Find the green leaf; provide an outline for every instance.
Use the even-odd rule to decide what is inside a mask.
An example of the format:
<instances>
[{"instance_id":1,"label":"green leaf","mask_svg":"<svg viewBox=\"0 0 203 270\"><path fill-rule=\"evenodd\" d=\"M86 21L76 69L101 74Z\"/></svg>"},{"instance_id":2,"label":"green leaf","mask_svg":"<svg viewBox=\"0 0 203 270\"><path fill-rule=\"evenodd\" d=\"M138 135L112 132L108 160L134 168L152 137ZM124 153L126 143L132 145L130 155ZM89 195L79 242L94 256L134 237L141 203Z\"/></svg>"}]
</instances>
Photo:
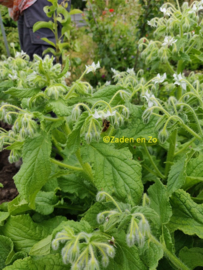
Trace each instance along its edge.
<instances>
[{"instance_id":1,"label":"green leaf","mask_svg":"<svg viewBox=\"0 0 203 270\"><path fill-rule=\"evenodd\" d=\"M43 215L47 215L51 214L54 210L55 206L58 206L56 205L60 204L59 197L54 194L56 193L53 192L49 192L39 191L37 195L35 200L36 206L36 207L35 211Z\"/></svg>"},{"instance_id":2,"label":"green leaf","mask_svg":"<svg viewBox=\"0 0 203 270\"><path fill-rule=\"evenodd\" d=\"M123 90L123 87L119 86L116 86L112 85L110 86L104 87L98 90L98 91L93 94L91 98L86 98L86 102L93 104L98 101L103 100L107 102L109 102L114 95L114 94L120 90ZM117 95L115 99L112 103L112 105L116 104L120 101L122 100L120 96L121 95Z\"/></svg>"},{"instance_id":3,"label":"green leaf","mask_svg":"<svg viewBox=\"0 0 203 270\"><path fill-rule=\"evenodd\" d=\"M59 186L63 192L68 192L66 193L74 194L78 197L82 199L90 197L90 194L92 198L92 196L96 196L96 189L88 182L84 180L84 177L74 174L70 174L59 178L58 181Z\"/></svg>"},{"instance_id":4,"label":"green leaf","mask_svg":"<svg viewBox=\"0 0 203 270\"><path fill-rule=\"evenodd\" d=\"M55 47L56 46L55 43L54 43L47 38L42 38L40 39L46 42L52 46Z\"/></svg>"},{"instance_id":5,"label":"green leaf","mask_svg":"<svg viewBox=\"0 0 203 270\"><path fill-rule=\"evenodd\" d=\"M70 64L70 61L68 56L66 56L66 60L65 65L60 75L56 77L61 78L65 75L66 75L67 71L68 72Z\"/></svg>"},{"instance_id":6,"label":"green leaf","mask_svg":"<svg viewBox=\"0 0 203 270\"><path fill-rule=\"evenodd\" d=\"M167 249L172 253L174 254L175 252L174 246L170 232L166 225L163 225L162 227L162 231L161 240L162 244L164 244Z\"/></svg>"},{"instance_id":7,"label":"green leaf","mask_svg":"<svg viewBox=\"0 0 203 270\"><path fill-rule=\"evenodd\" d=\"M5 270L40 270L44 269L51 270L66 270L70 269L69 267L62 262L61 255L59 254L49 254L49 255L37 257L28 257L23 260L19 260L15 261L13 265L7 267L3 269Z\"/></svg>"},{"instance_id":8,"label":"green leaf","mask_svg":"<svg viewBox=\"0 0 203 270\"><path fill-rule=\"evenodd\" d=\"M194 202L193 201L188 193L183 190L178 190L172 195L171 200L172 210L173 208L173 214L170 221L168 225L168 227L172 232L176 230L180 230L189 235L193 235L195 234L201 238L203 238L203 204L199 205Z\"/></svg>"},{"instance_id":9,"label":"green leaf","mask_svg":"<svg viewBox=\"0 0 203 270\"><path fill-rule=\"evenodd\" d=\"M21 150L23 146L24 142L14 142L14 143L10 145L7 147L5 148L8 150L12 150L16 149L17 150Z\"/></svg>"},{"instance_id":10,"label":"green leaf","mask_svg":"<svg viewBox=\"0 0 203 270\"><path fill-rule=\"evenodd\" d=\"M13 87L4 92L7 94L9 94L13 96L21 99L24 98L28 98L33 96L42 91L41 90L41 89L24 88Z\"/></svg>"},{"instance_id":11,"label":"green leaf","mask_svg":"<svg viewBox=\"0 0 203 270\"><path fill-rule=\"evenodd\" d=\"M18 195L17 197L12 200L12 201L8 203L8 210L10 214L11 215L15 215L24 213L31 210L32 209L28 206L28 202L24 199L23 200L22 196Z\"/></svg>"},{"instance_id":12,"label":"green leaf","mask_svg":"<svg viewBox=\"0 0 203 270\"><path fill-rule=\"evenodd\" d=\"M180 259L191 269L193 269L199 266L202 266L203 268L203 248L194 247L194 248L189 249L186 247L185 247L180 251L179 255Z\"/></svg>"},{"instance_id":13,"label":"green leaf","mask_svg":"<svg viewBox=\"0 0 203 270\"><path fill-rule=\"evenodd\" d=\"M68 154L69 156L77 151L80 145L80 131L86 118L88 117L88 113L86 112L84 112L79 118L75 125L73 130L72 131L68 136L65 150Z\"/></svg>"},{"instance_id":14,"label":"green leaf","mask_svg":"<svg viewBox=\"0 0 203 270\"><path fill-rule=\"evenodd\" d=\"M93 163L93 168L95 171L95 185L98 190L104 190L110 193L110 194L114 194L117 198L123 202L131 203L133 205L137 204L140 202L143 190L143 185L141 179L141 168L140 164L136 161L132 159L132 155L128 149L117 150L104 143L93 143L89 145L89 149L92 153L91 155L91 159Z\"/></svg>"},{"instance_id":15,"label":"green leaf","mask_svg":"<svg viewBox=\"0 0 203 270\"><path fill-rule=\"evenodd\" d=\"M0 229L2 234L10 238L14 243L16 252L17 251L22 251L29 252L32 246L52 233L52 232L61 222L67 220L65 219L67 218L58 216L40 223L39 224L34 222L28 214L23 215L11 216L6 223L2 229Z\"/></svg>"},{"instance_id":16,"label":"green leaf","mask_svg":"<svg viewBox=\"0 0 203 270\"><path fill-rule=\"evenodd\" d=\"M163 249L155 243L151 242L150 243L146 242L144 248L143 248L144 250L143 255L142 253L141 258L147 266L149 270L155 270L157 268L159 260L163 257Z\"/></svg>"},{"instance_id":17,"label":"green leaf","mask_svg":"<svg viewBox=\"0 0 203 270\"><path fill-rule=\"evenodd\" d=\"M7 237L6 237L2 235L0 235L0 269L3 269L6 265L6 260L7 260L13 256L14 254L13 248L13 244L12 240Z\"/></svg>"},{"instance_id":18,"label":"green leaf","mask_svg":"<svg viewBox=\"0 0 203 270\"><path fill-rule=\"evenodd\" d=\"M51 21L47 22L39 21L40 22L36 22L33 27L33 32L35 32L40 29L43 28L49 28L52 32L53 30L53 22Z\"/></svg>"},{"instance_id":19,"label":"green leaf","mask_svg":"<svg viewBox=\"0 0 203 270\"><path fill-rule=\"evenodd\" d=\"M84 13L80 10L78 9L74 9L70 11L69 14L72 15Z\"/></svg>"},{"instance_id":20,"label":"green leaf","mask_svg":"<svg viewBox=\"0 0 203 270\"><path fill-rule=\"evenodd\" d=\"M3 226L4 225L4 221L9 217L9 212L0 212L0 226Z\"/></svg>"},{"instance_id":21,"label":"green leaf","mask_svg":"<svg viewBox=\"0 0 203 270\"><path fill-rule=\"evenodd\" d=\"M48 179L51 170L50 159L51 147L51 143L49 135L45 133L43 133L37 137L30 139L26 139L23 149L23 163L20 170L14 177L15 183L18 190L22 198L26 200L31 208L33 208L35 204L35 198L37 194L41 189Z\"/></svg>"},{"instance_id":22,"label":"green leaf","mask_svg":"<svg viewBox=\"0 0 203 270\"><path fill-rule=\"evenodd\" d=\"M160 218L160 225L163 224L167 224L169 221L172 214L172 211L166 187L158 180L157 180L155 184L154 184L148 189L148 193L150 200L150 207L155 210L158 214Z\"/></svg>"},{"instance_id":23,"label":"green leaf","mask_svg":"<svg viewBox=\"0 0 203 270\"><path fill-rule=\"evenodd\" d=\"M186 168L187 160L186 156L183 156L183 157L174 163L171 167L168 177L167 184L167 189L170 196L174 191L175 191L183 186L185 182L186 178Z\"/></svg>"},{"instance_id":24,"label":"green leaf","mask_svg":"<svg viewBox=\"0 0 203 270\"><path fill-rule=\"evenodd\" d=\"M52 110L57 116L67 116L71 115L72 109L72 107L68 106L65 102L65 101L59 98L58 100L53 100L48 103L47 108Z\"/></svg>"},{"instance_id":25,"label":"green leaf","mask_svg":"<svg viewBox=\"0 0 203 270\"><path fill-rule=\"evenodd\" d=\"M189 163L187 165L187 169L186 171L187 175L185 184L183 187L183 189L187 190L198 183L202 182L203 180L203 168L202 164L203 160L203 154L200 153L198 156L198 157L190 159Z\"/></svg>"},{"instance_id":26,"label":"green leaf","mask_svg":"<svg viewBox=\"0 0 203 270\"><path fill-rule=\"evenodd\" d=\"M117 138L123 137L123 136L127 138L134 138L135 140L138 138L145 138L147 142L149 139L150 141L150 137L155 138L157 137L155 131L155 126L157 122L157 118L152 116L148 124L144 124L142 118L143 110L141 106L136 106L132 104L127 104L128 109L129 107L130 113L130 119L127 125L120 129L116 135Z\"/></svg>"},{"instance_id":27,"label":"green leaf","mask_svg":"<svg viewBox=\"0 0 203 270\"><path fill-rule=\"evenodd\" d=\"M29 255L34 256L42 256L50 254L50 250L52 235L50 235L40 241L34 245L33 246L30 251L29 254Z\"/></svg>"}]
</instances>

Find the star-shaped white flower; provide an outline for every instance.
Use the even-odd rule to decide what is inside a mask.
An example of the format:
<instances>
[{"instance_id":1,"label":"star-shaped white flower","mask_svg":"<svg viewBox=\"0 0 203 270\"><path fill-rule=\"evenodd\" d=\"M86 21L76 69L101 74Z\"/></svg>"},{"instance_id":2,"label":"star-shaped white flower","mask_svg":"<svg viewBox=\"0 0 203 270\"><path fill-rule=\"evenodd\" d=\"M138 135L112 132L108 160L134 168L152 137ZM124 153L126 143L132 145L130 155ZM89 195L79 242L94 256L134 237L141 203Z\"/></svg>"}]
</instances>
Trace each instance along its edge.
<instances>
[{"instance_id":1,"label":"star-shaped white flower","mask_svg":"<svg viewBox=\"0 0 203 270\"><path fill-rule=\"evenodd\" d=\"M148 107L150 108L154 106L154 105L158 105L156 101L151 99L156 97L152 94L152 93L147 90L143 96L146 100L148 103Z\"/></svg>"},{"instance_id":2,"label":"star-shaped white flower","mask_svg":"<svg viewBox=\"0 0 203 270\"><path fill-rule=\"evenodd\" d=\"M149 21L147 21L148 25L150 25L152 27L157 27L157 24L155 20L153 19Z\"/></svg>"},{"instance_id":3,"label":"star-shaped white flower","mask_svg":"<svg viewBox=\"0 0 203 270\"><path fill-rule=\"evenodd\" d=\"M105 85L107 86L111 85L111 81L106 81Z\"/></svg>"},{"instance_id":4,"label":"star-shaped white flower","mask_svg":"<svg viewBox=\"0 0 203 270\"><path fill-rule=\"evenodd\" d=\"M16 52L15 57L15 58L25 56L26 54L22 49L21 52Z\"/></svg>"},{"instance_id":5,"label":"star-shaped white flower","mask_svg":"<svg viewBox=\"0 0 203 270\"><path fill-rule=\"evenodd\" d=\"M110 116L114 116L116 113L116 111L110 112L109 110L105 113L101 111L101 112L98 113L95 109L95 111L93 115L94 118L97 119L102 118L100 119L108 118Z\"/></svg>"},{"instance_id":6,"label":"star-shaped white flower","mask_svg":"<svg viewBox=\"0 0 203 270\"><path fill-rule=\"evenodd\" d=\"M169 36L166 36L163 43L161 44L164 46L170 46L175 43L176 43L177 39L176 41L173 37Z\"/></svg>"},{"instance_id":7,"label":"star-shaped white flower","mask_svg":"<svg viewBox=\"0 0 203 270\"><path fill-rule=\"evenodd\" d=\"M166 73L165 73L161 76L160 74L156 74L158 75L151 81L156 83L154 84L159 83L165 82L164 81L167 77Z\"/></svg>"},{"instance_id":8,"label":"star-shaped white flower","mask_svg":"<svg viewBox=\"0 0 203 270\"><path fill-rule=\"evenodd\" d=\"M127 72L128 74L132 75L136 75L134 69L135 68L129 69L128 67Z\"/></svg>"},{"instance_id":9,"label":"star-shaped white flower","mask_svg":"<svg viewBox=\"0 0 203 270\"><path fill-rule=\"evenodd\" d=\"M96 70L96 69L100 68L100 64L99 61L96 65L94 62L90 65L88 66L86 66L86 74L90 73L91 72L95 72Z\"/></svg>"},{"instance_id":10,"label":"star-shaped white flower","mask_svg":"<svg viewBox=\"0 0 203 270\"><path fill-rule=\"evenodd\" d=\"M186 90L187 85L185 81L182 80L184 79L181 74L175 74L173 75L175 82L174 84L179 85L185 90Z\"/></svg>"},{"instance_id":11,"label":"star-shaped white flower","mask_svg":"<svg viewBox=\"0 0 203 270\"><path fill-rule=\"evenodd\" d=\"M164 13L164 16L170 16L171 15L170 11L165 8L162 8L161 6L160 11Z\"/></svg>"}]
</instances>

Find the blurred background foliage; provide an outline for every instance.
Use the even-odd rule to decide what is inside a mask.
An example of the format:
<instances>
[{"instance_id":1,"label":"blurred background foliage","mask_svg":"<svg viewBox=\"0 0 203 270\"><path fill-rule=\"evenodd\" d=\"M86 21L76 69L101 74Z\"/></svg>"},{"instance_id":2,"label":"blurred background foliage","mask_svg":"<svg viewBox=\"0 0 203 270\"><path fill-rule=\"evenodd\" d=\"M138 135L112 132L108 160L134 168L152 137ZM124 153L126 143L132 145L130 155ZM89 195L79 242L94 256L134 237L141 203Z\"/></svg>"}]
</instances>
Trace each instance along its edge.
<instances>
[{"instance_id":1,"label":"blurred background foliage","mask_svg":"<svg viewBox=\"0 0 203 270\"><path fill-rule=\"evenodd\" d=\"M77 8L83 10L82 20L86 22L86 26L79 28L73 23L70 31L67 33L65 42L70 43L68 55L69 55L71 62L70 70L71 74L68 84L79 77L87 64L94 62L100 61L101 67L100 73L91 73L87 75L85 79L91 82L92 85L96 86L110 80L112 76L112 68L122 71L128 68L135 68L136 71L141 68L148 69L140 58L137 44L138 40L142 37L152 38L152 30L146 22L152 18L161 16L160 7L166 0L89 0L85 1L79 0L72 0L71 9ZM9 46L11 42L15 43L15 48L18 52L20 49L18 37L17 23L9 17L7 8L0 6L1 12ZM6 55L2 34L0 32L0 55ZM179 0L179 3L182 4L183 0ZM167 1L174 3L174 0ZM13 53L11 48L9 50ZM187 1L192 2L193 0Z\"/></svg>"}]
</instances>

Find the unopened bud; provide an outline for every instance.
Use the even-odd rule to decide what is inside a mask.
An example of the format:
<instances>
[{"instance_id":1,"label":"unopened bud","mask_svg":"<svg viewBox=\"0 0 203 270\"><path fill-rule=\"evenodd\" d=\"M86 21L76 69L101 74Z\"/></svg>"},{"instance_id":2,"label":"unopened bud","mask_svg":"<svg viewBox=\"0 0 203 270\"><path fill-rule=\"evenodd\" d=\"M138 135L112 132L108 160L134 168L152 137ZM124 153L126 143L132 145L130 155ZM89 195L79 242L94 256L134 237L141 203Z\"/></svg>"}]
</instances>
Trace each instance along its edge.
<instances>
[{"instance_id":1,"label":"unopened bud","mask_svg":"<svg viewBox=\"0 0 203 270\"><path fill-rule=\"evenodd\" d=\"M167 128L163 128L159 133L158 135L158 139L159 139L161 143L163 143L168 139L169 135L167 130L165 129Z\"/></svg>"},{"instance_id":2,"label":"unopened bud","mask_svg":"<svg viewBox=\"0 0 203 270\"><path fill-rule=\"evenodd\" d=\"M92 133L88 132L87 132L85 136L86 141L89 145L91 143L92 139L93 135L92 137Z\"/></svg>"},{"instance_id":3,"label":"unopened bud","mask_svg":"<svg viewBox=\"0 0 203 270\"><path fill-rule=\"evenodd\" d=\"M131 234L127 234L126 239L127 245L130 247L134 246L134 245L136 241L135 235Z\"/></svg>"}]
</instances>

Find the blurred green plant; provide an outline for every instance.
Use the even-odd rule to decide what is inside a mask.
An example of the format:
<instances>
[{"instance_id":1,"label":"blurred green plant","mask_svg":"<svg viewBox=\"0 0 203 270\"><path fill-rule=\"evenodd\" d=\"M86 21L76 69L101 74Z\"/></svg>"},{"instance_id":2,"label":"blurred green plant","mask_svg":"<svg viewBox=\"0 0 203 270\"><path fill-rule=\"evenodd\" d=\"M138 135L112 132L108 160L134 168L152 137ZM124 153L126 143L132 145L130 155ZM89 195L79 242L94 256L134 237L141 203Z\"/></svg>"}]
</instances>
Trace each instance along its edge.
<instances>
[{"instance_id":1,"label":"blurred green plant","mask_svg":"<svg viewBox=\"0 0 203 270\"><path fill-rule=\"evenodd\" d=\"M12 46L10 46L10 43L13 43L15 47L15 48L18 52L20 49L19 38L18 36L17 23L11 19L8 13L8 9L6 7L2 6L0 6L0 10L3 22L3 24L5 28L6 35L10 50L11 55L13 56L13 53ZM4 43L3 37L0 29L0 55L6 55L6 49Z\"/></svg>"}]
</instances>

